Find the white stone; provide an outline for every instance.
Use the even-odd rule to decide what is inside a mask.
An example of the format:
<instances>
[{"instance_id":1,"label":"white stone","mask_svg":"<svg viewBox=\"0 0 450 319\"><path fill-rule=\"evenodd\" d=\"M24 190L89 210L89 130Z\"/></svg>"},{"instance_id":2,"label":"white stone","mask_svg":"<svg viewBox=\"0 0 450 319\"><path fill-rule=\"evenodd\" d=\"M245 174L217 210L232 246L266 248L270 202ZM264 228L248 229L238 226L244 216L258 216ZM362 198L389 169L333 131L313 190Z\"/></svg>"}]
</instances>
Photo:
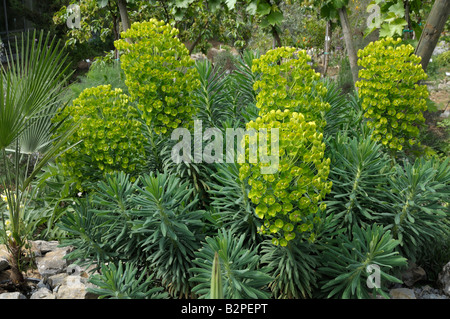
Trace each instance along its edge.
<instances>
[{"instance_id":1,"label":"white stone","mask_svg":"<svg viewBox=\"0 0 450 319\"><path fill-rule=\"evenodd\" d=\"M19 292L13 292L9 293L4 293L0 294L0 299L26 299L26 297L24 295Z\"/></svg>"}]
</instances>

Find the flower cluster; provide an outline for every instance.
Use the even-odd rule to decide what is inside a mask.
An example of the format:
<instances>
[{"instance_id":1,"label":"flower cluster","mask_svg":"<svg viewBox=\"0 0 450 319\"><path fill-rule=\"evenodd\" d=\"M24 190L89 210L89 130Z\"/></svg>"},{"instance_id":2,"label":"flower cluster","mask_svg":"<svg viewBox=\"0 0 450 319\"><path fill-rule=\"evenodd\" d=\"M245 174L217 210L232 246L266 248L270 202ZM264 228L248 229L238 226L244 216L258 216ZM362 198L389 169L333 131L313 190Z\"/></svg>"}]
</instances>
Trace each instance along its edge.
<instances>
[{"instance_id":1,"label":"flower cluster","mask_svg":"<svg viewBox=\"0 0 450 319\"><path fill-rule=\"evenodd\" d=\"M141 131L141 125L138 112L130 103L127 95L123 94L121 89L112 89L110 85L101 85L101 86L85 89L78 98L74 100L72 105L65 108L55 119L57 121L68 116L61 127L62 131L75 123L80 123L79 129L69 138L69 145L73 146L59 157L58 160L67 174L78 180L78 189L82 189L81 181L91 176L90 172L83 170L92 170L103 173L110 173L114 171L122 171L131 174L135 171L137 166L143 164L144 145L145 139Z\"/></svg>"},{"instance_id":2,"label":"flower cluster","mask_svg":"<svg viewBox=\"0 0 450 319\"><path fill-rule=\"evenodd\" d=\"M178 30L163 22L152 18L149 22L137 22L132 24L131 28L122 34L122 38L128 40L119 40L115 42L116 48L122 50L121 65L127 77L126 84L133 99L138 102L138 107L142 112L147 124L152 126L157 134L165 134L170 129L178 128L182 122L191 120L194 109L192 105L193 92L200 84L197 71L194 67L194 60L190 58L189 52L182 42L177 38Z\"/></svg>"},{"instance_id":3,"label":"flower cluster","mask_svg":"<svg viewBox=\"0 0 450 319\"><path fill-rule=\"evenodd\" d=\"M268 147L264 154L279 155L278 169L275 173L263 174L262 170L271 164L262 162L254 163L250 160L250 150L246 150L245 163L240 165L239 173L242 180L248 179L251 189L248 196L256 207L255 212L258 217L264 220L260 233L271 234L273 244L284 246L298 234L309 234L309 239L314 240L314 224L320 221L317 212L326 208L325 204L321 202L332 186L331 181L327 181L330 169L330 159L324 157L325 145L323 141L324 114L330 105L322 100L328 90L318 81L319 77L307 63L310 59L304 51L295 52L294 48L284 47L269 51L258 59L253 61L252 72L259 72L259 80L255 82L254 89L259 91L257 97L257 105L260 110L258 119L247 123L247 130L267 131L267 146L259 145L258 151L261 155L262 147ZM278 138L278 154L272 147L273 140ZM268 133L274 128L279 130L277 136ZM243 143L250 143L250 136L246 135Z\"/></svg>"},{"instance_id":4,"label":"flower cluster","mask_svg":"<svg viewBox=\"0 0 450 319\"><path fill-rule=\"evenodd\" d=\"M280 235L272 240L275 245L287 246L287 242L295 238L296 234L312 230L313 224L310 217L318 211L319 203L331 189L331 182L327 182L328 175L330 170L330 159L324 159L325 144L323 142L323 134L318 132L315 122L306 120L303 114L284 109L284 111L278 110L272 110L268 113L247 124L247 130L251 129L258 130L262 128L278 128L279 145L278 149L280 158L279 167L276 173L270 174L262 174L261 170L269 164L260 162L253 165L249 163L249 152L247 151L245 164L240 167L240 179L248 178L248 182L251 187L249 197L256 206L255 212L258 217L265 220L260 232ZM268 141L277 137L268 134ZM248 142L250 136L246 135L244 142ZM326 204L320 204L323 210ZM274 151L269 147L269 154Z\"/></svg>"},{"instance_id":5,"label":"flower cluster","mask_svg":"<svg viewBox=\"0 0 450 319\"><path fill-rule=\"evenodd\" d=\"M260 114L264 114L272 110L279 110L289 109L296 112L303 113L307 121L315 121L318 126L322 127L325 125L324 114L331 106L322 100L327 91L324 85L318 81L320 77L307 63L312 60L305 50L296 51L296 48L286 47L282 47L270 51L253 62L252 68L252 72L261 74L259 78L254 84L254 89L258 92L256 105L260 110Z\"/></svg>"},{"instance_id":6,"label":"flower cluster","mask_svg":"<svg viewBox=\"0 0 450 319\"><path fill-rule=\"evenodd\" d=\"M420 65L421 58L413 54L414 48L410 45L401 44L401 39L386 38L372 43L358 52L358 64L364 68L359 71L360 80L355 85L360 88L359 92L363 100L362 106L365 112L364 117L371 119L367 125L374 130L374 139L393 150L402 150L404 146L414 145L419 132L417 125L425 121L422 112L427 109L426 100L428 93L426 86L417 84L428 77Z\"/></svg>"}]
</instances>

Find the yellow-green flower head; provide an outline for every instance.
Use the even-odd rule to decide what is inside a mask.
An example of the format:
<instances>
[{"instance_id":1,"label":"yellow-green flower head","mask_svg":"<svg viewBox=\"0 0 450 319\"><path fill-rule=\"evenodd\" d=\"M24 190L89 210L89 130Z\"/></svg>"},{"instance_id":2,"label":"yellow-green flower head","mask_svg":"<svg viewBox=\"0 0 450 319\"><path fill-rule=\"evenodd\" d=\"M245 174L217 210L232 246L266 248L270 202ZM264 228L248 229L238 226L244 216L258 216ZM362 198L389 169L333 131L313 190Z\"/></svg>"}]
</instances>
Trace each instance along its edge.
<instances>
[{"instance_id":1,"label":"yellow-green flower head","mask_svg":"<svg viewBox=\"0 0 450 319\"><path fill-rule=\"evenodd\" d=\"M282 110L272 110L268 113L247 124L247 129L253 128L257 131L264 129L269 133L269 128L278 128L279 152L279 170L273 174L262 174L261 170L265 164L261 162L254 163L250 161L250 153L246 152L246 162L240 165L239 175L242 180L248 179L251 189L248 196L256 206L255 212L256 216L266 221L265 226L260 232L279 236L275 242L281 245L285 245L295 238L296 226L302 221L302 217L306 217L316 213L318 204L331 189L331 183L326 181L330 170L330 160L324 157L325 145L323 141L323 134L318 126L312 121L306 121L303 114L286 109ZM271 155L272 136L268 133L267 140L267 155ZM307 232L312 231L310 227L297 228L297 232ZM242 141L248 146L249 139L247 138ZM259 155L263 150L259 148Z\"/></svg>"},{"instance_id":2,"label":"yellow-green flower head","mask_svg":"<svg viewBox=\"0 0 450 319\"><path fill-rule=\"evenodd\" d=\"M193 106L193 92L200 84L197 71L194 66L195 62L190 58L189 51L177 36L178 30L163 22L155 19L151 19L145 22L133 23L127 31L122 33L122 38L128 40L119 40L115 42L116 48L122 50L121 65L127 77L126 83L132 98L138 102L138 106L146 123L152 126L154 131L158 134L167 134L185 122L189 122L195 110Z\"/></svg>"},{"instance_id":3,"label":"yellow-green flower head","mask_svg":"<svg viewBox=\"0 0 450 319\"><path fill-rule=\"evenodd\" d=\"M414 140L418 136L419 131L416 125L424 122L423 111L427 110L426 101L428 95L427 86L417 84L428 77L420 65L421 58L414 54L414 48L410 45L401 44L401 39L387 38L371 43L358 52L359 59L358 64L363 67L359 72L360 80L355 85L360 88L359 93L363 100L362 105L365 112L364 116L369 119L368 127L373 129L374 138L390 149L400 150L409 145L404 142L410 139Z\"/></svg>"},{"instance_id":4,"label":"yellow-green flower head","mask_svg":"<svg viewBox=\"0 0 450 319\"><path fill-rule=\"evenodd\" d=\"M55 121L67 117L60 129L64 130L74 124L78 118L79 128L70 138L68 142L73 147L61 155L57 160L61 164L66 174L73 177L79 182L78 186L81 190L81 182L88 181L88 176L101 176L106 173L117 171L123 171L129 174L133 174L135 165L143 165L144 146L145 138L142 133L138 113L121 89L112 89L111 84L85 89L73 103L67 107L56 117Z\"/></svg>"},{"instance_id":5,"label":"yellow-green flower head","mask_svg":"<svg viewBox=\"0 0 450 319\"><path fill-rule=\"evenodd\" d=\"M282 47L269 51L258 59L254 60L252 66L252 72L259 74L259 78L254 84L254 88L257 92L257 101L256 105L260 110L260 115L268 113L274 110L277 111L287 109L301 113L309 120L315 121L320 126L325 125L324 117L324 112L329 109L330 105L323 101L327 91L324 85L317 81L321 76L313 70L307 62L311 60L304 50L298 51L294 48L288 47ZM317 92L314 94L307 94L314 91Z\"/></svg>"}]
</instances>

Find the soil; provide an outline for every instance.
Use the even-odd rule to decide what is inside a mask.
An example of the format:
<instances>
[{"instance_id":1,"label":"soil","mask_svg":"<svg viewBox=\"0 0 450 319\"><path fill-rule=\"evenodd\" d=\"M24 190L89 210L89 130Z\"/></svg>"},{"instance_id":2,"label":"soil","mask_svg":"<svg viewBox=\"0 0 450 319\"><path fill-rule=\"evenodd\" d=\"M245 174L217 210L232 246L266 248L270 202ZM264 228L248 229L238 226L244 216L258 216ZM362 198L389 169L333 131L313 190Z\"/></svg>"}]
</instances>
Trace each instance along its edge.
<instances>
[{"instance_id":1,"label":"soil","mask_svg":"<svg viewBox=\"0 0 450 319\"><path fill-rule=\"evenodd\" d=\"M10 278L11 270L7 270L0 273L0 293L15 292L19 292L29 298L33 292L37 289L37 283L43 278L36 269L31 269L27 271L26 270L25 275L26 281L24 285L17 285L12 282Z\"/></svg>"}]
</instances>

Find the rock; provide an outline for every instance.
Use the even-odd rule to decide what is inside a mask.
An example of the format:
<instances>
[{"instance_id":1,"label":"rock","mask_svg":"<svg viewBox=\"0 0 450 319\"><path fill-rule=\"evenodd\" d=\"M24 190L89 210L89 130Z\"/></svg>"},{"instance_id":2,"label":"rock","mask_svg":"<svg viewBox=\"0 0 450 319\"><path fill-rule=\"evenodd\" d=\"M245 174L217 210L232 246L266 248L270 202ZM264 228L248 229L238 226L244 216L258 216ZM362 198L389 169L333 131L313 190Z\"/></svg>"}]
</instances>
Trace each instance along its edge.
<instances>
[{"instance_id":1,"label":"rock","mask_svg":"<svg viewBox=\"0 0 450 319\"><path fill-rule=\"evenodd\" d=\"M417 299L413 290L408 288L396 288L390 290L390 295L392 299Z\"/></svg>"},{"instance_id":2,"label":"rock","mask_svg":"<svg viewBox=\"0 0 450 319\"><path fill-rule=\"evenodd\" d=\"M89 286L89 284L86 279L78 275L68 275L63 281L57 290L56 295L56 299L95 299L98 297L86 291Z\"/></svg>"},{"instance_id":3,"label":"rock","mask_svg":"<svg viewBox=\"0 0 450 319\"><path fill-rule=\"evenodd\" d=\"M10 265L9 264L8 260L6 258L2 257L0 257L0 271L2 271L8 269Z\"/></svg>"},{"instance_id":4,"label":"rock","mask_svg":"<svg viewBox=\"0 0 450 319\"><path fill-rule=\"evenodd\" d=\"M45 278L41 280L40 280L37 285L37 288L45 288L49 290L51 290L52 289L48 282L48 281L45 280Z\"/></svg>"},{"instance_id":5,"label":"rock","mask_svg":"<svg viewBox=\"0 0 450 319\"><path fill-rule=\"evenodd\" d=\"M427 278L425 270L421 267L420 267L413 263L410 266L402 275L402 279L405 285L409 287L412 287L415 283L425 279Z\"/></svg>"},{"instance_id":6,"label":"rock","mask_svg":"<svg viewBox=\"0 0 450 319\"><path fill-rule=\"evenodd\" d=\"M205 60L207 59L206 55L205 55L202 53L194 53L196 54L192 54L191 57L193 60L198 61Z\"/></svg>"},{"instance_id":7,"label":"rock","mask_svg":"<svg viewBox=\"0 0 450 319\"><path fill-rule=\"evenodd\" d=\"M66 271L67 261L63 258L67 253L68 248L58 248L54 250L45 254L45 256L36 258L36 262L39 273L44 277L49 277L49 276L64 272Z\"/></svg>"},{"instance_id":8,"label":"rock","mask_svg":"<svg viewBox=\"0 0 450 319\"><path fill-rule=\"evenodd\" d=\"M25 295L24 295L19 292L12 292L8 293L4 293L0 294L0 299L27 299Z\"/></svg>"},{"instance_id":9,"label":"rock","mask_svg":"<svg viewBox=\"0 0 450 319\"><path fill-rule=\"evenodd\" d=\"M43 256L49 252L56 250L58 248L59 242L57 241L51 241L37 240L32 242L33 249L35 253L35 256Z\"/></svg>"},{"instance_id":10,"label":"rock","mask_svg":"<svg viewBox=\"0 0 450 319\"><path fill-rule=\"evenodd\" d=\"M63 283L64 279L69 275L65 272L63 273L61 273L48 277L47 282L50 286L52 290L55 290Z\"/></svg>"},{"instance_id":11,"label":"rock","mask_svg":"<svg viewBox=\"0 0 450 319\"><path fill-rule=\"evenodd\" d=\"M440 114L441 119L442 118L446 118L450 117L450 109L446 110Z\"/></svg>"},{"instance_id":12,"label":"rock","mask_svg":"<svg viewBox=\"0 0 450 319\"><path fill-rule=\"evenodd\" d=\"M0 247L0 258L8 259L9 253L5 245L3 244L1 244Z\"/></svg>"},{"instance_id":13,"label":"rock","mask_svg":"<svg viewBox=\"0 0 450 319\"><path fill-rule=\"evenodd\" d=\"M443 269L438 275L438 279L437 281L439 286L442 290L444 294L450 297L450 262L448 262L443 268Z\"/></svg>"},{"instance_id":14,"label":"rock","mask_svg":"<svg viewBox=\"0 0 450 319\"><path fill-rule=\"evenodd\" d=\"M39 289L31 295L30 299L56 299L56 297L49 289L45 288L41 288Z\"/></svg>"}]
</instances>

